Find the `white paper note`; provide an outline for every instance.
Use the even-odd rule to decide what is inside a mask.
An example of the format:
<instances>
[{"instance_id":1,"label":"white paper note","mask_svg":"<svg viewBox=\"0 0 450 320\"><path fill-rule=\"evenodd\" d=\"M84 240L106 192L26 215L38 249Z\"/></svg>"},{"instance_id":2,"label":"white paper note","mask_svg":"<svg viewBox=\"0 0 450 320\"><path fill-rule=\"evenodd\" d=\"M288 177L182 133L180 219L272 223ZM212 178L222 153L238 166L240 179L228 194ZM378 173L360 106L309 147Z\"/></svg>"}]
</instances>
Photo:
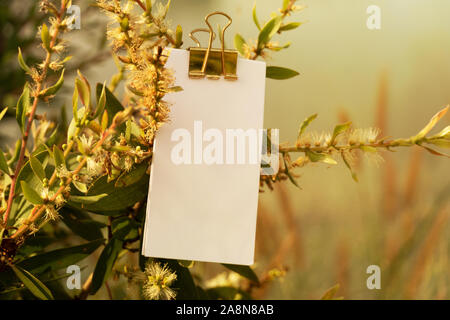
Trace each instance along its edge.
<instances>
[{"instance_id":1,"label":"white paper note","mask_svg":"<svg viewBox=\"0 0 450 320\"><path fill-rule=\"evenodd\" d=\"M238 143L234 139L235 155L226 152L232 144L227 144L227 129L236 133L239 128L245 132L260 131L263 127L266 64L262 62L239 59L237 67L238 81L200 79L194 80L188 78L189 52L185 50L172 49L167 66L175 71L176 85L182 87L184 91L168 95L166 100L172 104L170 117L171 121L163 126L156 136L151 171L146 223L144 232L143 255L150 257L249 265L253 265L260 171L260 164L250 159L254 143L260 148L261 140L260 136L251 144L247 138L245 147L248 152L244 163L239 163ZM211 153L207 146L214 142L216 147L220 144L219 135L222 135L223 154ZM188 140L179 137L190 135L190 154L180 151L181 141L185 147Z\"/></svg>"}]
</instances>

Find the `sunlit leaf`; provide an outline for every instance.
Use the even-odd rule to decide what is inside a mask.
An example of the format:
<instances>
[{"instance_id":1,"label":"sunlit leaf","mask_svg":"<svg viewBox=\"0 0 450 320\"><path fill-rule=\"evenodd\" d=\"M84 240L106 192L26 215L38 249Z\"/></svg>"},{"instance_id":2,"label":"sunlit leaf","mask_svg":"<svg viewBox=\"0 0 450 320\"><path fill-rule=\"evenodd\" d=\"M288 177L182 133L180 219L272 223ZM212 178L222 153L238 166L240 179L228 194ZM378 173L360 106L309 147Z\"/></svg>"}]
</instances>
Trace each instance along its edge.
<instances>
[{"instance_id":1,"label":"sunlit leaf","mask_svg":"<svg viewBox=\"0 0 450 320\"><path fill-rule=\"evenodd\" d=\"M421 145L421 147L422 147L430 153L437 156L441 156L445 157L450 158L450 156L446 154L439 152L431 148Z\"/></svg>"},{"instance_id":2,"label":"sunlit leaf","mask_svg":"<svg viewBox=\"0 0 450 320\"><path fill-rule=\"evenodd\" d=\"M64 82L64 74L65 70L63 69L60 76L59 80L52 86L40 92L39 95L41 97L45 97L53 95L57 93L58 91L62 86Z\"/></svg>"},{"instance_id":3,"label":"sunlit leaf","mask_svg":"<svg viewBox=\"0 0 450 320\"><path fill-rule=\"evenodd\" d=\"M283 25L279 28L279 32L294 30L295 29L302 25L302 23L300 22L294 22L290 23Z\"/></svg>"},{"instance_id":4,"label":"sunlit leaf","mask_svg":"<svg viewBox=\"0 0 450 320\"><path fill-rule=\"evenodd\" d=\"M64 154L61 149L59 149L55 144L53 147L53 156L55 161L55 165L57 168L61 166L62 166L66 167Z\"/></svg>"},{"instance_id":5,"label":"sunlit leaf","mask_svg":"<svg viewBox=\"0 0 450 320\"><path fill-rule=\"evenodd\" d=\"M296 187L300 188L300 187L295 179L292 175L289 169L288 163L287 162L286 157L283 157L284 164L285 168L285 173L288 177L288 178Z\"/></svg>"},{"instance_id":6,"label":"sunlit leaf","mask_svg":"<svg viewBox=\"0 0 450 320\"><path fill-rule=\"evenodd\" d=\"M22 55L21 49L19 46L18 51L18 61L20 66L25 72L30 73L31 69L29 67L26 63Z\"/></svg>"},{"instance_id":7,"label":"sunlit leaf","mask_svg":"<svg viewBox=\"0 0 450 320\"><path fill-rule=\"evenodd\" d=\"M439 121L447 112L450 106L447 106L447 107L440 111L435 115L434 115L430 121L414 138L414 140L419 140L425 137L434 127Z\"/></svg>"},{"instance_id":8,"label":"sunlit leaf","mask_svg":"<svg viewBox=\"0 0 450 320\"><path fill-rule=\"evenodd\" d=\"M20 181L21 186L24 196L26 199L26 200L35 205L40 205L44 203L43 199L41 198L37 192L28 185L26 181Z\"/></svg>"},{"instance_id":9,"label":"sunlit leaf","mask_svg":"<svg viewBox=\"0 0 450 320\"><path fill-rule=\"evenodd\" d=\"M344 153L341 153L341 156L345 164L350 171L353 179L356 182L358 182L358 178L356 174L353 170L350 164L350 163L346 157Z\"/></svg>"},{"instance_id":10,"label":"sunlit leaf","mask_svg":"<svg viewBox=\"0 0 450 320\"><path fill-rule=\"evenodd\" d=\"M181 25L178 25L176 29L175 38L175 48L179 48L181 47L183 43L182 39L183 37L183 33Z\"/></svg>"},{"instance_id":11,"label":"sunlit leaf","mask_svg":"<svg viewBox=\"0 0 450 320\"><path fill-rule=\"evenodd\" d=\"M339 290L340 286L339 284L336 285L332 287L333 288L328 289L322 297L321 300L340 300L343 298L341 297L335 298L337 297L335 297L338 290Z\"/></svg>"},{"instance_id":12,"label":"sunlit leaf","mask_svg":"<svg viewBox=\"0 0 450 320\"><path fill-rule=\"evenodd\" d=\"M434 140L429 140L428 142L435 145L439 147L446 148L450 148L450 139L432 139Z\"/></svg>"},{"instance_id":13,"label":"sunlit leaf","mask_svg":"<svg viewBox=\"0 0 450 320\"><path fill-rule=\"evenodd\" d=\"M42 25L41 32L41 38L43 46L49 53L51 49L50 46L50 37L48 28L46 24L45 23Z\"/></svg>"},{"instance_id":14,"label":"sunlit leaf","mask_svg":"<svg viewBox=\"0 0 450 320\"><path fill-rule=\"evenodd\" d=\"M351 122L347 122L347 123L337 125L334 129L332 137L330 141L330 145L334 145L338 136L343 133L347 131L350 127L351 126Z\"/></svg>"},{"instance_id":15,"label":"sunlit leaf","mask_svg":"<svg viewBox=\"0 0 450 320\"><path fill-rule=\"evenodd\" d=\"M78 71L78 76L80 77L75 79L75 85L76 85L79 96L84 106L89 110L91 105L90 101L91 97L90 98L91 93L90 86L88 80L83 76L79 70Z\"/></svg>"},{"instance_id":16,"label":"sunlit leaf","mask_svg":"<svg viewBox=\"0 0 450 320\"><path fill-rule=\"evenodd\" d=\"M6 106L0 113L0 120L2 120L8 109Z\"/></svg>"},{"instance_id":17,"label":"sunlit leaf","mask_svg":"<svg viewBox=\"0 0 450 320\"><path fill-rule=\"evenodd\" d=\"M262 28L258 37L258 49L262 49L271 39L278 31L280 27L282 22L282 18L279 16L277 16L268 21L264 27Z\"/></svg>"},{"instance_id":18,"label":"sunlit leaf","mask_svg":"<svg viewBox=\"0 0 450 320\"><path fill-rule=\"evenodd\" d=\"M30 92L29 88L28 83L26 83L24 88L22 94L19 99L16 108L16 119L22 132L24 132L26 123L26 115L30 107Z\"/></svg>"},{"instance_id":19,"label":"sunlit leaf","mask_svg":"<svg viewBox=\"0 0 450 320\"><path fill-rule=\"evenodd\" d=\"M30 159L30 164L33 171L36 176L42 181L46 178L46 175L43 167L39 160L35 157L33 155Z\"/></svg>"},{"instance_id":20,"label":"sunlit leaf","mask_svg":"<svg viewBox=\"0 0 450 320\"><path fill-rule=\"evenodd\" d=\"M96 111L94 115L94 119L96 118L102 114L105 108L106 104L106 93L105 89L106 85L106 81L103 85L102 90L100 96L98 100L97 107Z\"/></svg>"},{"instance_id":21,"label":"sunlit leaf","mask_svg":"<svg viewBox=\"0 0 450 320\"><path fill-rule=\"evenodd\" d=\"M297 140L298 142L306 129L311 123L313 121L317 118L318 115L316 114L313 115L305 119L300 126L297 138Z\"/></svg>"},{"instance_id":22,"label":"sunlit leaf","mask_svg":"<svg viewBox=\"0 0 450 320\"><path fill-rule=\"evenodd\" d=\"M2 150L0 148L0 170L6 174L10 175L10 170L8 165L4 154Z\"/></svg>"},{"instance_id":23,"label":"sunlit leaf","mask_svg":"<svg viewBox=\"0 0 450 320\"><path fill-rule=\"evenodd\" d=\"M245 55L244 44L245 46L246 42L244 38L239 34L236 34L235 37L234 41L235 47L241 55Z\"/></svg>"},{"instance_id":24,"label":"sunlit leaf","mask_svg":"<svg viewBox=\"0 0 450 320\"><path fill-rule=\"evenodd\" d=\"M106 104L105 109L107 110L108 120L108 125L110 125L111 124L114 117L118 112L124 110L124 108L122 105L112 92L106 87L105 86L106 100ZM103 84L99 83L97 83L96 90L97 98L98 100L100 96L103 89Z\"/></svg>"},{"instance_id":25,"label":"sunlit leaf","mask_svg":"<svg viewBox=\"0 0 450 320\"><path fill-rule=\"evenodd\" d=\"M252 10L252 14L253 20L255 24L259 31L260 29L261 31L261 27L257 16L256 7L256 3L255 3Z\"/></svg>"},{"instance_id":26,"label":"sunlit leaf","mask_svg":"<svg viewBox=\"0 0 450 320\"><path fill-rule=\"evenodd\" d=\"M72 183L76 188L78 190L83 193L87 193L88 191L87 185L84 183L77 181L72 181Z\"/></svg>"}]
</instances>

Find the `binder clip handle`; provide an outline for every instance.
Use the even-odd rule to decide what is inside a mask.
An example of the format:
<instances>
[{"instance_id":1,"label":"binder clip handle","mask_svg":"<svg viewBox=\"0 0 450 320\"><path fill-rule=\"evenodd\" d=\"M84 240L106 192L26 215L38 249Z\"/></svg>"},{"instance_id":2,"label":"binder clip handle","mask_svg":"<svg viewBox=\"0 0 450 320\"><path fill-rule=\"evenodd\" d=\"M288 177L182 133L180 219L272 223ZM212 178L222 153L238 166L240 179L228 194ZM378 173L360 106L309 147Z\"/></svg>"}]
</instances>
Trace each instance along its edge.
<instances>
[{"instance_id":1,"label":"binder clip handle","mask_svg":"<svg viewBox=\"0 0 450 320\"><path fill-rule=\"evenodd\" d=\"M201 28L193 30L190 34L191 39L197 44L197 48L190 48L190 57L189 76L190 78L199 79L206 77L212 80L219 80L223 75L226 80L237 80L236 70L237 60L237 51L233 50L225 50L225 32L232 23L232 18L225 13L217 11L207 15L205 18L205 22L210 30ZM221 15L227 18L228 22L219 32L221 47L220 49L213 49L212 46L216 36L209 20L213 15ZM198 32L209 32L208 48L201 48L200 42L192 35Z\"/></svg>"},{"instance_id":2,"label":"binder clip handle","mask_svg":"<svg viewBox=\"0 0 450 320\"><path fill-rule=\"evenodd\" d=\"M197 28L199 29L192 30L189 35L190 38L196 43L199 48L201 47L201 43L200 42L194 35L195 33L202 32L206 32L210 34L211 34L211 30L204 28ZM216 36L214 32L212 33L213 37L213 40L215 40Z\"/></svg>"}]
</instances>

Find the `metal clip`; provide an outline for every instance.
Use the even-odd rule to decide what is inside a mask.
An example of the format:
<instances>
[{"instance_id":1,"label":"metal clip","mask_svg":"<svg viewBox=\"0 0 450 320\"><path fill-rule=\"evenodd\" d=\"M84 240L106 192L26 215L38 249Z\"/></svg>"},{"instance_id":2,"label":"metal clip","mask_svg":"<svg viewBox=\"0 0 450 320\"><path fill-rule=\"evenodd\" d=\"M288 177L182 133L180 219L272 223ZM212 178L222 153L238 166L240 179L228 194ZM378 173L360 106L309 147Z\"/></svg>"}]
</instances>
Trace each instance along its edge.
<instances>
[{"instance_id":1,"label":"metal clip","mask_svg":"<svg viewBox=\"0 0 450 320\"><path fill-rule=\"evenodd\" d=\"M206 16L205 21L209 29L195 29L190 34L191 39L196 43L198 47L192 47L188 49L190 51L189 70L189 77L193 79L201 79L205 77L212 80L219 80L223 75L225 79L234 81L238 79L236 74L238 53L236 50L231 50L225 49L224 36L226 30L232 23L231 17L222 12L214 12ZM216 36L210 23L209 22L209 18L214 15L223 15L229 20L226 26L221 31L220 37L221 45L221 49L212 48L212 44ZM193 34L199 32L209 32L209 42L207 48L202 48L198 39L193 36Z\"/></svg>"}]
</instances>

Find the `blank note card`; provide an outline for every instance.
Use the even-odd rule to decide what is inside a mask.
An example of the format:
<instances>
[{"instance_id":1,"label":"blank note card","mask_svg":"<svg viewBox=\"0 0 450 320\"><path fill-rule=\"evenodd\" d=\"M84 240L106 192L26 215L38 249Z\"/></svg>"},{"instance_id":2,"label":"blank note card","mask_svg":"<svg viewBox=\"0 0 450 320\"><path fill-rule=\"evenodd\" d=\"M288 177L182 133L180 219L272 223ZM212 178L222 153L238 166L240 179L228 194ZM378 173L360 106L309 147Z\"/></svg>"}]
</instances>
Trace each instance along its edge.
<instances>
[{"instance_id":1,"label":"blank note card","mask_svg":"<svg viewBox=\"0 0 450 320\"><path fill-rule=\"evenodd\" d=\"M263 127L266 64L262 62L239 59L237 67L238 81L200 79L196 80L188 78L189 52L185 50L172 49L167 66L175 71L176 85L182 87L184 91L168 94L167 99L171 104L171 121L163 126L156 136L151 171L146 223L144 232L143 255L150 257L249 265L253 265L260 171L260 164L254 156L254 150L260 151L261 138L258 133Z\"/></svg>"}]
</instances>

